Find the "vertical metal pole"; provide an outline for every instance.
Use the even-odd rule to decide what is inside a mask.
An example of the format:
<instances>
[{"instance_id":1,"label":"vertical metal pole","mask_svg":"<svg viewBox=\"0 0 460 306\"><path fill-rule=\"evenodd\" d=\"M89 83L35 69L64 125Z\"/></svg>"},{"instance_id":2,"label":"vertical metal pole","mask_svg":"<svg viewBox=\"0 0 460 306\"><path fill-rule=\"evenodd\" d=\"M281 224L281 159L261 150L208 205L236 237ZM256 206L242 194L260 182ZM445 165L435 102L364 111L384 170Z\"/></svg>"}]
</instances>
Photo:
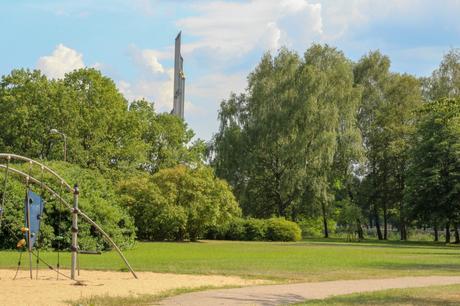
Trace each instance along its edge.
<instances>
[{"instance_id":1,"label":"vertical metal pole","mask_svg":"<svg viewBox=\"0 0 460 306\"><path fill-rule=\"evenodd\" d=\"M26 196L26 225L28 229L27 232L27 238L29 258L29 262L30 278L33 279L33 273L32 268L33 270L32 263L32 245L31 240L30 211L30 207L29 190L27 187ZM29 178L27 178L27 186L28 184Z\"/></svg>"},{"instance_id":2,"label":"vertical metal pole","mask_svg":"<svg viewBox=\"0 0 460 306\"><path fill-rule=\"evenodd\" d=\"M72 228L71 230L72 234L71 257L71 279L75 281L75 273L77 264L78 240L77 242L78 236L78 203L79 191L78 186L79 185L75 184L74 189L74 198L72 216Z\"/></svg>"}]
</instances>

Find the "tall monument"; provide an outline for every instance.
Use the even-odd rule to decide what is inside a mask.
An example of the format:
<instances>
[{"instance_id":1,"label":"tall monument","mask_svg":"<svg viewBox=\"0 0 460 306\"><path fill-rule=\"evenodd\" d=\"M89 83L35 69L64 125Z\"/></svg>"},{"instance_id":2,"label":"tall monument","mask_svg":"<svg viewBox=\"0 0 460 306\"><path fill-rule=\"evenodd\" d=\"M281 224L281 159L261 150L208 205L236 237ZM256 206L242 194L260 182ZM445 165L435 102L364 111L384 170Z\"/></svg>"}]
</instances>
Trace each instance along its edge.
<instances>
[{"instance_id":1,"label":"tall monument","mask_svg":"<svg viewBox=\"0 0 460 306\"><path fill-rule=\"evenodd\" d=\"M175 40L175 51L174 74L174 89L173 108L172 113L182 119L184 119L184 106L185 84L185 75L183 71L183 59L181 55L181 33L180 31Z\"/></svg>"}]
</instances>

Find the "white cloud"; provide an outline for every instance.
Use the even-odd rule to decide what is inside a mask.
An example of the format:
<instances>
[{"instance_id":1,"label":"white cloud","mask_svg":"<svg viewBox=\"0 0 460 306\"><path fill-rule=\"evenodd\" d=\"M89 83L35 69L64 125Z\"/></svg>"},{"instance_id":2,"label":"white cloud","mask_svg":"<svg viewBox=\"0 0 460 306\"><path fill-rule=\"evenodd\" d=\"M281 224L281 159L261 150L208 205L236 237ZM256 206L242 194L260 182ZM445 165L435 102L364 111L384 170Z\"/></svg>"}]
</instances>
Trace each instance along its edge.
<instances>
[{"instance_id":1,"label":"white cloud","mask_svg":"<svg viewBox=\"0 0 460 306\"><path fill-rule=\"evenodd\" d=\"M275 50L280 48L280 43L282 34L280 30L275 22L271 22L266 25L266 29L265 32L261 38L260 42L261 41L263 45L267 46L267 48L271 50Z\"/></svg>"},{"instance_id":2,"label":"white cloud","mask_svg":"<svg viewBox=\"0 0 460 306\"><path fill-rule=\"evenodd\" d=\"M448 16L452 12L458 12L460 9L460 1L456 0L446 0L442 1L442 5L435 1L417 0L390 0L380 1L358 0L336 0L332 1L326 0L315 0L313 1L321 5L322 9L323 29L323 40L332 42L348 34L352 34L357 30L365 29L369 24L376 23L383 21L390 23L394 20L403 20L406 22L414 22L418 24L427 18L431 18L436 11L445 11L444 16Z\"/></svg>"},{"instance_id":3,"label":"white cloud","mask_svg":"<svg viewBox=\"0 0 460 306\"><path fill-rule=\"evenodd\" d=\"M128 47L128 54L141 72L133 81L129 82L122 80L118 82L119 89L128 100L146 99L155 103L157 109L161 111L169 111L172 106L173 94L173 69L164 67L160 60L171 56L166 52L150 49L141 49L134 45Z\"/></svg>"},{"instance_id":4,"label":"white cloud","mask_svg":"<svg viewBox=\"0 0 460 306\"><path fill-rule=\"evenodd\" d=\"M141 55L141 59L147 67L151 69L152 72L157 73L164 73L165 71L163 67L159 62L156 53L152 50L143 50L140 55Z\"/></svg>"},{"instance_id":5,"label":"white cloud","mask_svg":"<svg viewBox=\"0 0 460 306\"><path fill-rule=\"evenodd\" d=\"M154 102L157 109L161 111L168 111L172 109L173 93L173 80L167 80L166 81L160 80L155 80L139 79L131 83L123 80L118 82L118 87L121 93L130 101L141 99L146 99Z\"/></svg>"},{"instance_id":6,"label":"white cloud","mask_svg":"<svg viewBox=\"0 0 460 306\"><path fill-rule=\"evenodd\" d=\"M167 51L162 51L151 49L141 49L134 45L130 45L128 48L128 54L132 59L139 69L140 68L146 72L156 74L165 74L166 72L163 66L159 61L166 59L170 59L173 57L173 53L172 49Z\"/></svg>"},{"instance_id":7,"label":"white cloud","mask_svg":"<svg viewBox=\"0 0 460 306\"><path fill-rule=\"evenodd\" d=\"M51 78L60 78L64 77L65 73L71 72L76 69L84 68L83 55L75 50L71 48L67 47L60 43L55 49L52 54L48 56L44 56L39 59L37 63L37 68L41 70L44 74Z\"/></svg>"},{"instance_id":8,"label":"white cloud","mask_svg":"<svg viewBox=\"0 0 460 306\"><path fill-rule=\"evenodd\" d=\"M265 49L276 49L285 44L294 43L290 40L289 19L294 17L301 22L299 30L306 34L302 40L309 40L320 35L322 31L321 4L311 4L306 0L252 0L243 2L216 1L196 4L192 7L198 14L197 16L185 18L178 21L178 26L190 35L199 37L194 43L184 44L184 53L189 53L198 50L207 50L211 53L218 52L220 56L241 56L256 48Z\"/></svg>"}]
</instances>

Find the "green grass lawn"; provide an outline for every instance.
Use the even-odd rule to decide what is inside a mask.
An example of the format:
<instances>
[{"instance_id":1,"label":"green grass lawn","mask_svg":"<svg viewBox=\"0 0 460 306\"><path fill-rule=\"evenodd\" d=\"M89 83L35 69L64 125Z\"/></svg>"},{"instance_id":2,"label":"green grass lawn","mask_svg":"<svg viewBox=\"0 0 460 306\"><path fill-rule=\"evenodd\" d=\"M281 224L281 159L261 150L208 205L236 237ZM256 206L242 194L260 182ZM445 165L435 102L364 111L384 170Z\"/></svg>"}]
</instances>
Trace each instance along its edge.
<instances>
[{"instance_id":1,"label":"green grass lawn","mask_svg":"<svg viewBox=\"0 0 460 306\"><path fill-rule=\"evenodd\" d=\"M421 306L449 306L460 305L460 285L452 285L450 286L441 286L425 288L399 289L386 290L369 293L345 295L326 299L319 301L310 301L297 305L308 306L330 305L337 306L364 305L371 306L380 305L393 306L400 305L410 306L414 305Z\"/></svg>"},{"instance_id":2,"label":"green grass lawn","mask_svg":"<svg viewBox=\"0 0 460 306\"><path fill-rule=\"evenodd\" d=\"M358 243L348 243L338 240L310 240L294 243L264 242L242 242L208 241L193 243L138 243L136 247L124 253L135 270L176 273L238 275L245 277L300 281L319 281L341 279L377 278L402 276L439 275L451 275L460 273L460 248L427 242L386 242L370 241ZM82 269L98 269L117 270L124 269L124 265L115 252L108 252L101 255L81 255L80 262ZM13 251L2 251L0 255L0 268L16 268L18 253ZM56 252L40 252L44 259L54 265L56 261ZM61 253L61 267L70 265L70 253ZM27 266L28 260L23 257L23 265Z\"/></svg>"}]
</instances>

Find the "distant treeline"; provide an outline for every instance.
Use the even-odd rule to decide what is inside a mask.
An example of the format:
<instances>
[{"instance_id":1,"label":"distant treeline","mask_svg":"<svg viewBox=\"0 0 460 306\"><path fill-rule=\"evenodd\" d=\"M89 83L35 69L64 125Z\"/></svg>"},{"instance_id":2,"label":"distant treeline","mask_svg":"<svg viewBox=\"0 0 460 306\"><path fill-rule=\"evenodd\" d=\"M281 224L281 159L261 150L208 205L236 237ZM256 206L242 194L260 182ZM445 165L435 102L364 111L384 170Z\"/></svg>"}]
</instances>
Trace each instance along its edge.
<instances>
[{"instance_id":1,"label":"distant treeline","mask_svg":"<svg viewBox=\"0 0 460 306\"><path fill-rule=\"evenodd\" d=\"M445 230L446 241L450 241L451 230L455 235L455 242L459 242L458 228L460 219L460 50L450 50L430 77L421 78L408 74L393 73L390 69L390 59L378 51L368 53L356 62L349 60L341 51L327 45L314 45L301 55L283 48L275 55L267 53L249 76L247 90L240 94L233 94L221 104L219 115L220 128L210 144L209 161L218 176L229 181L246 216L261 217L282 216L295 221L322 220L324 237L329 235L328 225L332 222L351 234L363 238L363 226L375 228L379 239L388 239L390 226L398 229L402 240L407 239L410 229L416 227L433 229L437 241L439 229Z\"/></svg>"}]
</instances>

